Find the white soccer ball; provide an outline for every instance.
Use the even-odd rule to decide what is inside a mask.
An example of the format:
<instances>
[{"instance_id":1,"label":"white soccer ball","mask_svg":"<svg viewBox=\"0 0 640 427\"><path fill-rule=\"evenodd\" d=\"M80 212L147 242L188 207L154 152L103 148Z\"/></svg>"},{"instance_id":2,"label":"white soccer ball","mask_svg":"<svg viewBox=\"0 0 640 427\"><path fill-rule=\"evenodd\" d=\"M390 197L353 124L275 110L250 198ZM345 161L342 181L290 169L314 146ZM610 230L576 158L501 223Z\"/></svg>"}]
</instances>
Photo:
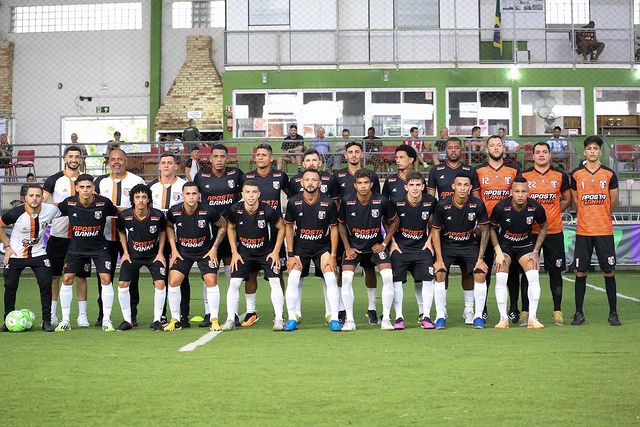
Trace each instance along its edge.
<instances>
[{"instance_id":1,"label":"white soccer ball","mask_svg":"<svg viewBox=\"0 0 640 427\"><path fill-rule=\"evenodd\" d=\"M25 317L23 312L19 310L14 310L8 314L5 320L5 324L8 330L12 332L24 332L27 328L27 320Z\"/></svg>"},{"instance_id":2,"label":"white soccer ball","mask_svg":"<svg viewBox=\"0 0 640 427\"><path fill-rule=\"evenodd\" d=\"M30 330L32 329L34 325L36 320L36 316L34 312L28 309L24 309L20 310L23 314L25 318L27 323L26 326L26 330Z\"/></svg>"}]
</instances>

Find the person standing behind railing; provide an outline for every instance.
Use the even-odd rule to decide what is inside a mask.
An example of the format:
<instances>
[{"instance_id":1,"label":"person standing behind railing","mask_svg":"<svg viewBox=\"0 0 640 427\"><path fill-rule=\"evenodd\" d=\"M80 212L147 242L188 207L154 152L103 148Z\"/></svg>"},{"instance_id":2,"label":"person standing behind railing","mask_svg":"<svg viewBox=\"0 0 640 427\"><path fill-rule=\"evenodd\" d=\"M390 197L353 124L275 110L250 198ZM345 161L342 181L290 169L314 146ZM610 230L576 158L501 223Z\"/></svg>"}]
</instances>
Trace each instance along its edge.
<instances>
[{"instance_id":1,"label":"person standing behind railing","mask_svg":"<svg viewBox=\"0 0 640 427\"><path fill-rule=\"evenodd\" d=\"M338 169L343 162L345 162L346 146L348 143L352 141L350 137L350 129L342 129L342 137L336 144L333 151L332 160L332 169Z\"/></svg>"},{"instance_id":2,"label":"person standing behind railing","mask_svg":"<svg viewBox=\"0 0 640 427\"><path fill-rule=\"evenodd\" d=\"M305 151L303 135L298 134L297 125L293 124L289 128L289 133L283 140L281 147L282 154L277 157L276 165L276 169L282 170L286 161L295 163L299 168L302 160L301 155Z\"/></svg>"},{"instance_id":3,"label":"person standing behind railing","mask_svg":"<svg viewBox=\"0 0 640 427\"><path fill-rule=\"evenodd\" d=\"M415 126L410 128L410 138L403 141L403 145L408 145L414 148L418 155L418 159L426 169L427 167L426 154L425 149L426 145L424 141L419 138L419 129ZM414 169L419 169L417 163L414 164Z\"/></svg>"},{"instance_id":4,"label":"person standing behind railing","mask_svg":"<svg viewBox=\"0 0 640 427\"><path fill-rule=\"evenodd\" d=\"M1 134L0 137L0 182L4 181L5 172L6 168L10 167L12 159L13 151L13 146L9 144L8 139L6 134Z\"/></svg>"},{"instance_id":5,"label":"person standing behind railing","mask_svg":"<svg viewBox=\"0 0 640 427\"><path fill-rule=\"evenodd\" d=\"M316 137L310 141L310 148L316 150L331 169L332 163L333 159L330 154L331 150L331 145L329 141L325 137L325 130L323 127L319 127L316 132Z\"/></svg>"}]
</instances>

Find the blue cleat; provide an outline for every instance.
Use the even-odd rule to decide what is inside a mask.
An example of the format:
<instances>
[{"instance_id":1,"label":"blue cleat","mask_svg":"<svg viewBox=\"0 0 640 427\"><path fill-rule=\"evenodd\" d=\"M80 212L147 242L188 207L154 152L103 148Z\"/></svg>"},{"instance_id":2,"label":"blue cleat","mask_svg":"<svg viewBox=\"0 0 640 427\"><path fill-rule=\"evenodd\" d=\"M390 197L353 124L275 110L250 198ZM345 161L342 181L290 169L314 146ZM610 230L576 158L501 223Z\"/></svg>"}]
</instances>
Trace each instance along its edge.
<instances>
[{"instance_id":1,"label":"blue cleat","mask_svg":"<svg viewBox=\"0 0 640 427\"><path fill-rule=\"evenodd\" d=\"M446 325L446 321L445 318L437 318L435 324L435 329L438 330L445 329Z\"/></svg>"},{"instance_id":2,"label":"blue cleat","mask_svg":"<svg viewBox=\"0 0 640 427\"><path fill-rule=\"evenodd\" d=\"M290 332L296 330L298 326L298 322L297 321L293 319L289 319L285 324L282 330L288 332Z\"/></svg>"},{"instance_id":3,"label":"blue cleat","mask_svg":"<svg viewBox=\"0 0 640 427\"><path fill-rule=\"evenodd\" d=\"M473 321L473 327L476 329L484 329L485 325L485 320L481 317L476 317Z\"/></svg>"},{"instance_id":4,"label":"blue cleat","mask_svg":"<svg viewBox=\"0 0 640 427\"><path fill-rule=\"evenodd\" d=\"M336 332L340 332L342 329L342 322L339 320L331 320L329 323L330 330Z\"/></svg>"}]
</instances>

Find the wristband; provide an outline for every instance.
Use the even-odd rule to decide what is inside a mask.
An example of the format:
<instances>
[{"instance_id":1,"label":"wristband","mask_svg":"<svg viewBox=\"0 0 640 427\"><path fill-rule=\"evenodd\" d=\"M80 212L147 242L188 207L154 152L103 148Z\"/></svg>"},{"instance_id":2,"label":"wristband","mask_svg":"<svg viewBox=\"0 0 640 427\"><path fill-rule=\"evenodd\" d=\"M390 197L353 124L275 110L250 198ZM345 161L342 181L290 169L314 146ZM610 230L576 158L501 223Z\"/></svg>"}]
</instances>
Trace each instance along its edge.
<instances>
[{"instance_id":1,"label":"wristband","mask_svg":"<svg viewBox=\"0 0 640 427\"><path fill-rule=\"evenodd\" d=\"M287 252L287 256L290 257L290 258L295 256L296 255L292 252Z\"/></svg>"}]
</instances>

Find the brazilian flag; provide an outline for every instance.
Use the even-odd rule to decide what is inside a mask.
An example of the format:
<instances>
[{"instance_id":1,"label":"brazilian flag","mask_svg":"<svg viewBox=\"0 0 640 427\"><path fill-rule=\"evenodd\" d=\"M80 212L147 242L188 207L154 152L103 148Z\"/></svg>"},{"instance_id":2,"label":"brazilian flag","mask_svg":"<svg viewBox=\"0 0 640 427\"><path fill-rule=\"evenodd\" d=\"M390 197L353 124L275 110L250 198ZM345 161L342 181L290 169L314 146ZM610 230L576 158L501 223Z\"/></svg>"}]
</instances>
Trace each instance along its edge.
<instances>
[{"instance_id":1,"label":"brazilian flag","mask_svg":"<svg viewBox=\"0 0 640 427\"><path fill-rule=\"evenodd\" d=\"M494 25L493 42L493 49L494 59L498 60L503 59L503 50L501 30L501 11L500 0L496 0L495 21Z\"/></svg>"}]
</instances>

